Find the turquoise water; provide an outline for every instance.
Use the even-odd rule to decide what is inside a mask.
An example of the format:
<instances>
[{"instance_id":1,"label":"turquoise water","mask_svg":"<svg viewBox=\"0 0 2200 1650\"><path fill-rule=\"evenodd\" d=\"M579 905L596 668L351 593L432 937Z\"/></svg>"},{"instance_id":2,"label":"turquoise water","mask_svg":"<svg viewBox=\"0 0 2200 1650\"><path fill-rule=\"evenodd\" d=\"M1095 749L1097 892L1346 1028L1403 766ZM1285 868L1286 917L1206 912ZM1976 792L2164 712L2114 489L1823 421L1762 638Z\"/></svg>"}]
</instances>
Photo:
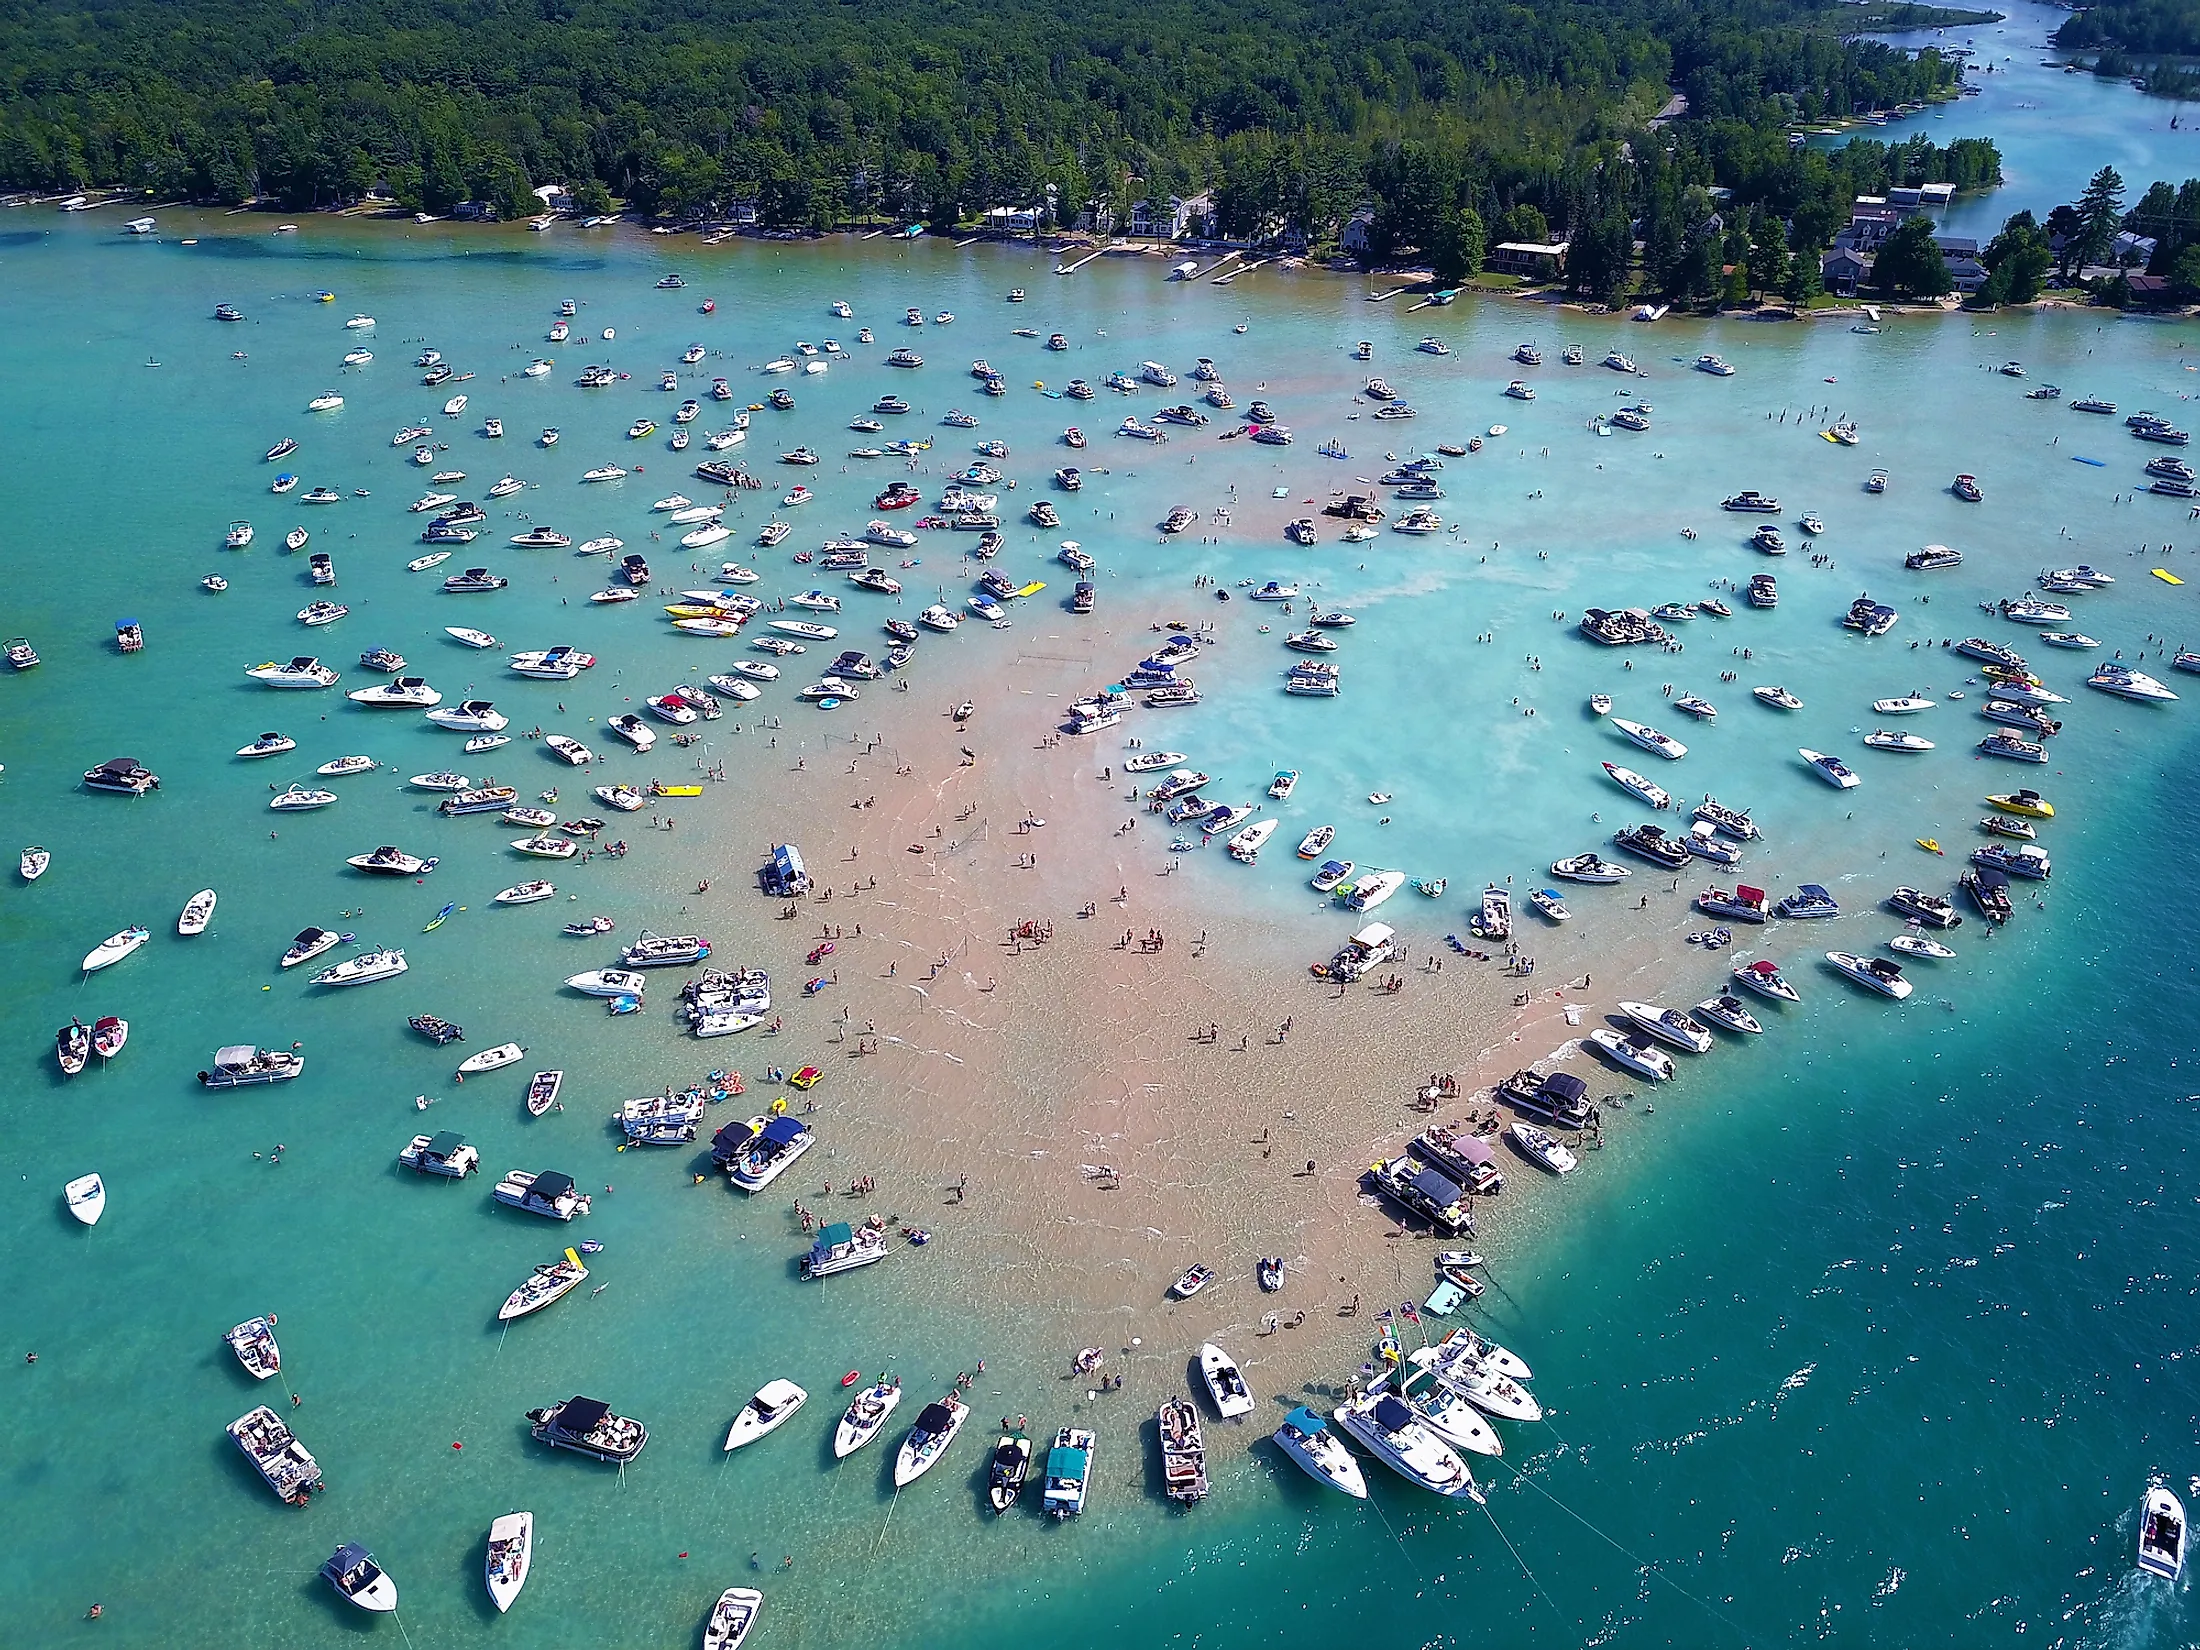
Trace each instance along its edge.
<instances>
[{"instance_id":1,"label":"turquoise water","mask_svg":"<svg viewBox=\"0 0 2200 1650\"><path fill-rule=\"evenodd\" d=\"M717 1589L786 1554L758 1644L1167 1643L1202 1635L1379 1633L1405 1643L1981 1642L2180 1643L2186 1606L2127 1581L2132 1509L2148 1474L2191 1475L2191 966L2192 700L2151 712L2083 692L2076 655L2043 667L2077 701L2045 774L1974 763L1975 717L1951 703L1918 723L1942 748L1920 759L1857 750L1871 697L1964 678L1923 636L2021 633L1971 606L2079 559L2118 573L2075 622L2126 653L2181 628L2189 596L2144 569L2192 570L2172 501L2109 502L2145 457L2113 424L2022 399L2028 382L2169 409L2192 396L2187 328L2067 314L1889 328L1646 328L1497 305L1409 315L1337 283L1165 286L1153 264L1097 264L1068 282L1000 251L545 244L332 229L124 245L108 223L17 217L0 252L17 322L0 340L16 474L8 622L47 662L3 685L6 818L56 866L0 903L15 972L9 1241L16 1420L0 1607L25 1642L59 1642L94 1598L119 1644L343 1643L360 1631L311 1573L338 1539L367 1541L400 1578L412 1643L688 1643ZM510 591L445 598L405 571L417 475L389 433L428 422L476 489L507 469L544 485L509 502L573 534L646 541L648 501L687 483L687 465L623 434L685 342L710 344L700 383L864 323L880 341L757 421L744 453L772 487L730 519L756 526L789 473L765 461L800 440L826 451L887 381L934 417L961 403L1013 443L1027 501L1073 418L1095 437L1059 534L1017 527L1002 565L1038 578L1062 535L1100 554L1111 607L1172 590L1224 630L1204 705L1165 724L1234 797L1300 768L1283 836L1333 819L1343 852L1472 887L1596 844L1623 815L1596 762L1648 763L1578 708L1598 688L1690 741L1686 783L1756 809L1768 886L1825 880L1857 914L1783 944L1809 998L1759 1044L1690 1073L1498 1256L1488 1323L1535 1364L1552 1423L1514 1438L1488 1518L1379 1481L1371 1506L1335 1505L1264 1450L1222 1449L1216 1498L1182 1519L1152 1494L1149 1444L1121 1411L1103 1411L1100 1493L1075 1530L978 1517L979 1447L897 1505L872 1458L829 1470L822 1423L727 1461L718 1429L764 1378L793 1373L828 1422L835 1374L892 1359L917 1399L986 1358L976 1413L1071 1419L1054 1363L971 1257L800 1290L784 1208L688 1187L682 1154L621 1158L593 1113L752 1051L677 1042L660 1014L612 1022L549 984L604 957L555 933L575 908L671 930L698 866L643 829L630 859L548 872L584 901L493 911L488 896L528 874L485 821L439 822L401 776L458 761L455 736L246 682L242 665L314 646L357 685L359 649L393 645L451 697L476 684L523 726L607 715L715 660L626 608L570 607L600 567L481 541ZM1867 908L1898 877L1949 878L1910 838L1969 844L1980 792L2031 781L2056 796L2054 891L1999 940L1959 929L1960 951L1902 1008L1852 996L1802 958L1894 932ZM1102 433L1157 400L1050 403L1025 386L1207 354L1299 431L1286 454L1189 433L1153 450ZM1381 458L1502 421L1510 433L1443 472L1453 536L1294 550L1279 527ZM334 1488L309 1514L278 1508L219 1431L252 1401L218 1331L275 1308L300 1427ZM574 1229L489 1212L485 1187L418 1183L389 1167L394 1146L426 1123L466 1130L489 1172L548 1166L615 1189ZM1191 593L1195 576L1302 580L1357 612L1339 701L1282 699L1281 614ZM1682 601L1770 568L1782 606L1688 625L1686 653L1621 658L1570 629L1582 606ZM425 1009L569 1070L566 1112L530 1123L505 1080L452 1086L449 1059L396 1027ZM520 1412L580 1390L649 1420L656 1442L625 1478L530 1445ZM406 982L325 1000L273 964L293 932L339 924L410 953ZM1757 558L1717 498L1747 485L1825 515L1831 568ZM586 1235L608 1291L498 1333L493 1307L531 1264ZM770 841L791 815L746 733L717 729L726 843ZM542 1562L509 1619L480 1596L481 1532L512 1505L537 1512ZM522 683L440 637L451 622L604 657L580 683ZM218 1044L304 1042L299 1083L209 1097L190 1078ZM1711 983L1676 907L1637 917L1583 889L1581 923L1669 953L1680 991ZM269 820L265 788L354 749L386 763L323 813ZM308 640L289 615L313 594L278 538L296 520L335 556L350 618ZM46 1052L53 1025L107 1011L133 1021L123 1060L64 1085ZM1256 873L1191 855L1195 890L1286 914L1312 904L1275 849ZM883 477L826 463L796 537L859 526ZM445 856L426 885L362 886L340 860L385 840ZM478 370L466 419L444 421L408 364L424 341ZM304 482L373 492L318 511L269 498L261 452L288 432ZM712 911L722 954L796 964L760 902ZM164 774L162 794L135 804L72 788L90 761L127 751ZM997 642L974 627L921 649L918 697L940 697ZM1364 372L1379 369L1425 410L1411 426L1350 417ZM923 333L924 373L879 367L906 304L963 317ZM1236 486L1236 521L1159 547L1149 525L1175 502L1211 510ZM82 984L75 958L128 920L155 930L143 953ZM58 1184L96 1165L111 1209L88 1234L57 1209ZM1901 605L1902 627L1868 644L1834 622L1860 589ZM1798 744L1854 755L1865 788L1838 798L1796 763ZM539 326L568 294L614 347L543 346ZM1554 364L1571 339L1636 355L1649 380ZM575 778L520 741L493 768L525 791ZM1653 433L1596 439L1584 425L1625 398L1656 405ZM1533 404L1499 398L1519 338L1546 349ZM208 882L224 895L210 935L178 941L171 913ZM1718 723L1689 728L1657 701L1667 680L1718 701ZM1928 541L1967 551L1955 574L1904 575L1900 554ZM301 738L295 768L228 755L275 727ZM372 367L339 371L354 310L378 315ZM733 542L775 595L824 581ZM987 403L960 373L979 354L1008 370L1012 394ZM909 593L967 588L931 542ZM569 370L597 358L636 375L592 400ZM1758 680L1791 685L1807 709L1784 719L1748 699ZM676 757L609 754L612 775L671 777ZM107 638L125 613L145 621L147 652L120 660ZM1060 360L1009 334L1019 322L1079 343ZM777 689L781 740L823 742ZM1812 433L1843 411L1864 426L1855 450ZM581 490L579 471L615 459L643 473ZM1707 347L1738 364L1727 381L1684 370ZM241 557L218 548L236 515L260 529ZM1980 476L1983 507L1944 491L1958 469ZM499 384L539 349L558 373ZM1034 609L1019 634L1076 633Z\"/></svg>"},{"instance_id":2,"label":"turquoise water","mask_svg":"<svg viewBox=\"0 0 2200 1650\"><path fill-rule=\"evenodd\" d=\"M2160 179L2176 184L2200 171L2200 136L2187 106L2145 96L2120 79L2068 74L2049 65L2051 35L2069 15L2064 9L2023 0L2009 0L2003 24L1885 35L1901 46L1970 45L1995 72L1965 76L1981 93L1860 134L1895 144L1920 133L1942 146L1964 137L1991 137L2002 156L2004 187L1961 199L1938 217L1942 231L1988 241L2010 215L2028 208L2041 218L2056 204L2075 201L2098 168L2113 165L2125 180L2128 204L2135 205L2149 183ZM1814 144L1839 146L1844 137L1813 139Z\"/></svg>"}]
</instances>

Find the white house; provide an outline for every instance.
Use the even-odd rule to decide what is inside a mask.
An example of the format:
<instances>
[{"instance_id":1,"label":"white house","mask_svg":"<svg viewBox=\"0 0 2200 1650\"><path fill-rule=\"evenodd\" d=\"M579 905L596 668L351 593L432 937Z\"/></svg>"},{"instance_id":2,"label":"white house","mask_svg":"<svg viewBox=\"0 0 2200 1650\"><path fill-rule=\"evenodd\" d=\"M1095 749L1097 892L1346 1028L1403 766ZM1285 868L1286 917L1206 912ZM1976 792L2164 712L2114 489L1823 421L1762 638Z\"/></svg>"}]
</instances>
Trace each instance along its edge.
<instances>
[{"instance_id":1,"label":"white house","mask_svg":"<svg viewBox=\"0 0 2200 1650\"><path fill-rule=\"evenodd\" d=\"M1203 232L1213 210L1211 195L1202 193L1190 198L1170 197L1166 200L1143 200L1133 205L1127 232L1135 237L1175 240L1181 239L1196 228Z\"/></svg>"}]
</instances>

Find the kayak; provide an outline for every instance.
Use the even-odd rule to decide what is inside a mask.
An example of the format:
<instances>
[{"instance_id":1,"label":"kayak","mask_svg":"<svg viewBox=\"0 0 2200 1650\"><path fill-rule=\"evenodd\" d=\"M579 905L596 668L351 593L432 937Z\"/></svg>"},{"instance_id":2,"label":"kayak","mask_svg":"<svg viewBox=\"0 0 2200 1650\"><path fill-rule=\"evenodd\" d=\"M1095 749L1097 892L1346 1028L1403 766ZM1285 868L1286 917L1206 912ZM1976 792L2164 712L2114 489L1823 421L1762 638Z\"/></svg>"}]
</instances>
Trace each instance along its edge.
<instances>
[{"instance_id":1,"label":"kayak","mask_svg":"<svg viewBox=\"0 0 2200 1650\"><path fill-rule=\"evenodd\" d=\"M432 931L442 925L445 920L456 908L454 903L447 903L439 912L425 927L423 932Z\"/></svg>"}]
</instances>

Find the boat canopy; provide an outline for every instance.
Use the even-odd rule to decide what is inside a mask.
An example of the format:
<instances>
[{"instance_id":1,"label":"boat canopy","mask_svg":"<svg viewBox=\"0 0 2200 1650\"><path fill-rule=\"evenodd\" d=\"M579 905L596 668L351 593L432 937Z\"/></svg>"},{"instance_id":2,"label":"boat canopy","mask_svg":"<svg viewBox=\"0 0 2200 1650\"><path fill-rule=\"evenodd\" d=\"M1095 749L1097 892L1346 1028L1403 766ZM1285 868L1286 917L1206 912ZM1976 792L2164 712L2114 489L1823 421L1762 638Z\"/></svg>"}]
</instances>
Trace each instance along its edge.
<instances>
[{"instance_id":1,"label":"boat canopy","mask_svg":"<svg viewBox=\"0 0 2200 1650\"><path fill-rule=\"evenodd\" d=\"M1374 949L1390 942L1394 937L1394 929L1390 926L1379 922L1369 924L1352 936L1353 943L1369 949Z\"/></svg>"},{"instance_id":2,"label":"boat canopy","mask_svg":"<svg viewBox=\"0 0 2200 1650\"><path fill-rule=\"evenodd\" d=\"M575 1183L569 1175L551 1171L543 1171L537 1175L530 1188L529 1195L534 1198L555 1201L575 1191Z\"/></svg>"},{"instance_id":3,"label":"boat canopy","mask_svg":"<svg viewBox=\"0 0 2200 1650\"><path fill-rule=\"evenodd\" d=\"M1999 868L1988 866L1979 866L1974 869L1975 879L1981 887L1991 889L1996 888L2007 889L2009 885L2009 876Z\"/></svg>"},{"instance_id":4,"label":"boat canopy","mask_svg":"<svg viewBox=\"0 0 2200 1650\"><path fill-rule=\"evenodd\" d=\"M121 618L116 623L116 630L120 632L138 628L140 622L134 618Z\"/></svg>"},{"instance_id":5,"label":"boat canopy","mask_svg":"<svg viewBox=\"0 0 2200 1650\"><path fill-rule=\"evenodd\" d=\"M465 1137L459 1131L440 1131L427 1142L426 1155L447 1160L467 1145Z\"/></svg>"},{"instance_id":6,"label":"boat canopy","mask_svg":"<svg viewBox=\"0 0 2200 1650\"><path fill-rule=\"evenodd\" d=\"M801 853L794 844L782 844L773 847L771 863L766 876L768 890L776 895L793 896L806 892L811 884Z\"/></svg>"},{"instance_id":7,"label":"boat canopy","mask_svg":"<svg viewBox=\"0 0 2200 1650\"><path fill-rule=\"evenodd\" d=\"M1050 1450L1048 1469L1050 1477L1057 1479L1082 1479L1087 1473L1090 1453L1082 1447L1061 1446Z\"/></svg>"},{"instance_id":8,"label":"boat canopy","mask_svg":"<svg viewBox=\"0 0 2200 1650\"><path fill-rule=\"evenodd\" d=\"M1285 1419L1288 1424L1303 1434L1312 1435L1319 1434L1327 1430L1324 1419L1306 1406L1302 1405L1293 1409Z\"/></svg>"},{"instance_id":9,"label":"boat canopy","mask_svg":"<svg viewBox=\"0 0 2200 1650\"><path fill-rule=\"evenodd\" d=\"M258 1053L256 1045L228 1045L218 1050L214 1058L216 1069L249 1067L253 1062Z\"/></svg>"},{"instance_id":10,"label":"boat canopy","mask_svg":"<svg viewBox=\"0 0 2200 1650\"><path fill-rule=\"evenodd\" d=\"M953 1414L945 1405L938 1403L929 1403L917 1418L915 1429L931 1436L946 1432L953 1423Z\"/></svg>"},{"instance_id":11,"label":"boat canopy","mask_svg":"<svg viewBox=\"0 0 2200 1650\"><path fill-rule=\"evenodd\" d=\"M576 1395L559 1407L554 1423L563 1431L578 1435L593 1431L610 1413L610 1406L606 1402Z\"/></svg>"},{"instance_id":12,"label":"boat canopy","mask_svg":"<svg viewBox=\"0 0 2200 1650\"><path fill-rule=\"evenodd\" d=\"M1462 1195L1461 1188L1443 1175L1432 1169L1424 1169L1415 1175L1410 1183L1415 1191L1426 1198L1438 1209L1448 1208L1457 1203Z\"/></svg>"},{"instance_id":13,"label":"boat canopy","mask_svg":"<svg viewBox=\"0 0 2200 1650\"><path fill-rule=\"evenodd\" d=\"M126 777L144 771L142 764L138 758L125 756L108 759L100 765L100 771Z\"/></svg>"},{"instance_id":14,"label":"boat canopy","mask_svg":"<svg viewBox=\"0 0 2200 1650\"><path fill-rule=\"evenodd\" d=\"M1736 891L1738 899L1744 903L1763 904L1767 897L1764 890L1746 885L1738 885Z\"/></svg>"},{"instance_id":15,"label":"boat canopy","mask_svg":"<svg viewBox=\"0 0 2200 1650\"><path fill-rule=\"evenodd\" d=\"M1373 1411L1374 1422L1388 1432L1400 1432L1415 1422L1416 1417L1412 1409L1396 1396L1386 1394L1378 1399Z\"/></svg>"},{"instance_id":16,"label":"boat canopy","mask_svg":"<svg viewBox=\"0 0 2200 1650\"><path fill-rule=\"evenodd\" d=\"M1587 1084L1579 1077L1569 1073L1551 1073L1543 1078L1539 1091L1541 1095L1558 1102L1584 1101L1588 1093ZM1761 892L1754 890L1743 890L1759 900L1763 898ZM1476 1142L1484 1145L1485 1161L1488 1154L1486 1143Z\"/></svg>"},{"instance_id":17,"label":"boat canopy","mask_svg":"<svg viewBox=\"0 0 2200 1650\"><path fill-rule=\"evenodd\" d=\"M807 1127L798 1118L782 1115L771 1119L762 1131L762 1138L773 1145L788 1145L808 1132Z\"/></svg>"},{"instance_id":18,"label":"boat canopy","mask_svg":"<svg viewBox=\"0 0 2200 1650\"><path fill-rule=\"evenodd\" d=\"M1468 1163L1478 1166L1494 1162L1494 1151L1487 1141L1478 1137L1469 1137L1454 1142L1450 1149L1453 1154Z\"/></svg>"},{"instance_id":19,"label":"boat canopy","mask_svg":"<svg viewBox=\"0 0 2200 1650\"><path fill-rule=\"evenodd\" d=\"M818 1237L818 1247L828 1247L846 1245L852 1242L853 1237L852 1228L848 1223L838 1222L826 1225L820 1229Z\"/></svg>"},{"instance_id":20,"label":"boat canopy","mask_svg":"<svg viewBox=\"0 0 2200 1650\"><path fill-rule=\"evenodd\" d=\"M1800 885L1800 893L1805 897L1829 901L1833 898L1828 890L1822 885L1806 883Z\"/></svg>"},{"instance_id":21,"label":"boat canopy","mask_svg":"<svg viewBox=\"0 0 2200 1650\"><path fill-rule=\"evenodd\" d=\"M757 1131L747 1120L736 1120L721 1127L713 1136L712 1147L714 1157L723 1161L739 1153Z\"/></svg>"}]
</instances>

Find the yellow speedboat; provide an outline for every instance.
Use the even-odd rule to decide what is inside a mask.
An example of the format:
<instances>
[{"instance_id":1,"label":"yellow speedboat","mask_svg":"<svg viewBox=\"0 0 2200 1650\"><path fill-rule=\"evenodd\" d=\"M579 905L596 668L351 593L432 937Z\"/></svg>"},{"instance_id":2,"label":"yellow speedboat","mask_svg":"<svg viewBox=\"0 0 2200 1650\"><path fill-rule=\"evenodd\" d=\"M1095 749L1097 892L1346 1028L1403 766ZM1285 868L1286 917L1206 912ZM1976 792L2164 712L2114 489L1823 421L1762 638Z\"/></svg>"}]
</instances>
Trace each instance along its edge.
<instances>
[{"instance_id":1,"label":"yellow speedboat","mask_svg":"<svg viewBox=\"0 0 2200 1650\"><path fill-rule=\"evenodd\" d=\"M731 610L705 604L671 604L663 610L674 619L727 619L739 621L740 615Z\"/></svg>"},{"instance_id":2,"label":"yellow speedboat","mask_svg":"<svg viewBox=\"0 0 2200 1650\"><path fill-rule=\"evenodd\" d=\"M2055 814L2054 806L2033 790L2025 789L2010 793L1990 794L1984 799L1990 804L2006 812L2036 818L2052 818Z\"/></svg>"},{"instance_id":3,"label":"yellow speedboat","mask_svg":"<svg viewBox=\"0 0 2200 1650\"><path fill-rule=\"evenodd\" d=\"M647 417L636 421L629 429L629 439L642 439L653 433L656 428L655 422Z\"/></svg>"}]
</instances>

